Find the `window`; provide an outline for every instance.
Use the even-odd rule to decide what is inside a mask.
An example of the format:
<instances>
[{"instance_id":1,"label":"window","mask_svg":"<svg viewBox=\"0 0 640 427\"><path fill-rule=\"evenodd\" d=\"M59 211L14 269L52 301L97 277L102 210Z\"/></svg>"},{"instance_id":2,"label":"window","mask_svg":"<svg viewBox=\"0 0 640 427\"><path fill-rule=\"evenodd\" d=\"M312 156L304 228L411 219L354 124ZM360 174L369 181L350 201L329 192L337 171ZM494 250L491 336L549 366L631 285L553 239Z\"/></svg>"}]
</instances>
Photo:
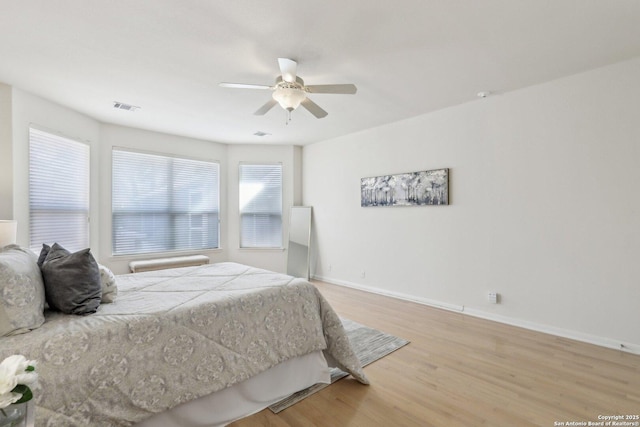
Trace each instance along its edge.
<instances>
[{"instance_id":1,"label":"window","mask_svg":"<svg viewBox=\"0 0 640 427\"><path fill-rule=\"evenodd\" d=\"M219 163L115 149L112 152L112 227L113 241L112 250L114 255L134 254L219 248Z\"/></svg>"},{"instance_id":2,"label":"window","mask_svg":"<svg viewBox=\"0 0 640 427\"><path fill-rule=\"evenodd\" d=\"M30 127L29 132L29 172L30 248L39 253L43 243L51 244L56 242L72 252L89 247L89 192L90 174L89 170L90 148L87 144L49 133Z\"/></svg>"},{"instance_id":3,"label":"window","mask_svg":"<svg viewBox=\"0 0 640 427\"><path fill-rule=\"evenodd\" d=\"M240 248L282 248L282 164L240 164L239 171L239 195L241 223L240 228Z\"/></svg>"}]
</instances>

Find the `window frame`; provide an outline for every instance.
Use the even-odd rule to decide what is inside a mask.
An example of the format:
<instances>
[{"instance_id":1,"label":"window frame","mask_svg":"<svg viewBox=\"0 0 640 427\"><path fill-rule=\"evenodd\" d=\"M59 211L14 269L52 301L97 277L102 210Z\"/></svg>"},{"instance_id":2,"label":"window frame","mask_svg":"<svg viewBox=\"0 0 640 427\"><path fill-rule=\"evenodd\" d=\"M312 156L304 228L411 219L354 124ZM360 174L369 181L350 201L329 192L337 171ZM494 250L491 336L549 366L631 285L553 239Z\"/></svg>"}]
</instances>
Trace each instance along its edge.
<instances>
[{"instance_id":1,"label":"window frame","mask_svg":"<svg viewBox=\"0 0 640 427\"><path fill-rule=\"evenodd\" d=\"M240 250L271 250L280 251L284 250L284 235L285 231L284 216L284 163L279 161L269 162L242 161L238 163L238 215L239 223L238 238L239 236L238 246ZM279 166L280 168L280 222L280 241L278 246L243 246L243 237L242 233L243 229L243 213L242 206L240 206L241 200L241 168L244 166Z\"/></svg>"},{"instance_id":2,"label":"window frame","mask_svg":"<svg viewBox=\"0 0 640 427\"><path fill-rule=\"evenodd\" d=\"M116 146L112 146L111 151L111 211L110 215L111 229L110 237L111 237L110 251L113 258L142 258L157 255L164 255L169 256L173 254L190 253L198 253L216 251L221 250L221 226L222 222L221 215L223 210L220 203L221 191L221 161L209 158L200 158L193 156L140 149L128 147ZM142 155L157 156L162 158L189 161L209 163L215 165L216 169L217 182L215 184L217 188L214 201L216 207L217 221L215 225L217 235L216 238L217 246L209 248L172 248L164 250L160 250L136 252L115 253L115 241L114 200L114 187L115 183L114 174L114 151L134 153ZM165 213L175 220L177 214L170 209Z\"/></svg>"},{"instance_id":3,"label":"window frame","mask_svg":"<svg viewBox=\"0 0 640 427\"><path fill-rule=\"evenodd\" d=\"M73 252L90 247L91 243L91 180L92 176L91 169L91 143L76 137L71 137L61 132L53 130L31 123L28 130L28 195L29 229L29 248L37 253L41 248L43 243L49 244L58 243L62 244L65 248ZM83 242L77 247L67 242L67 237L61 238L55 236L54 241L46 242L39 242L34 247L34 212L53 212L57 209L34 209L32 193L33 189L32 176L32 168L33 164L32 153L34 139L31 132L40 133L42 138L48 138L52 140L51 142L60 142L68 144L77 144L78 148L83 147L84 172L87 174L78 181L84 189L85 205L83 209L61 209L58 211L74 212L84 216L85 230L83 237Z\"/></svg>"}]
</instances>

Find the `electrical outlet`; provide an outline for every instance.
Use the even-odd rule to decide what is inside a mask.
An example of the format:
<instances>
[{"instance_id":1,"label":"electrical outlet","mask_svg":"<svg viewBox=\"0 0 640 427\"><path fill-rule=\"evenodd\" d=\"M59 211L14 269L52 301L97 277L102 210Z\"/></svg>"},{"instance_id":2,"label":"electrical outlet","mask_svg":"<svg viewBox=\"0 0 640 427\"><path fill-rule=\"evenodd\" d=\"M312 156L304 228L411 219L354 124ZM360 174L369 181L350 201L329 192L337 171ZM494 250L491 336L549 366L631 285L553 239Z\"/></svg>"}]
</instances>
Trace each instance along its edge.
<instances>
[{"instance_id":1,"label":"electrical outlet","mask_svg":"<svg viewBox=\"0 0 640 427\"><path fill-rule=\"evenodd\" d=\"M365 272L363 269L360 274L360 278L364 279L365 277Z\"/></svg>"},{"instance_id":2,"label":"electrical outlet","mask_svg":"<svg viewBox=\"0 0 640 427\"><path fill-rule=\"evenodd\" d=\"M498 293L494 291L490 291L488 294L488 301L493 304L497 304L499 301L499 295Z\"/></svg>"},{"instance_id":3,"label":"electrical outlet","mask_svg":"<svg viewBox=\"0 0 640 427\"><path fill-rule=\"evenodd\" d=\"M331 272L332 270L332 266L330 263L328 266L328 272Z\"/></svg>"}]
</instances>

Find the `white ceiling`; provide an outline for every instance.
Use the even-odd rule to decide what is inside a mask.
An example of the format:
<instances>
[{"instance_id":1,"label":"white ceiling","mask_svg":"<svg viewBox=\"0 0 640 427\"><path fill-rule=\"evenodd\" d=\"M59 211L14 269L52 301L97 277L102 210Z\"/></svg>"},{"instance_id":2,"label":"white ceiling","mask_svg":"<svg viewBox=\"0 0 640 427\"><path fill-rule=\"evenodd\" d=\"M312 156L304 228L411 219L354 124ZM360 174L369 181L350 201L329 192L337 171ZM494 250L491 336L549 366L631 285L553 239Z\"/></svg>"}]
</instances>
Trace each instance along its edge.
<instances>
[{"instance_id":1,"label":"white ceiling","mask_svg":"<svg viewBox=\"0 0 640 427\"><path fill-rule=\"evenodd\" d=\"M0 81L31 92L105 122L227 143L262 143L307 144L467 102L479 102L476 94L481 90L499 94L634 57L640 56L640 0L631 0L162 0L0 0ZM313 94L309 97L330 113L319 120L301 108L293 112L291 124L285 125L286 113L277 106L263 117L252 114L269 99L270 91L219 88L219 81L272 85L278 74L278 56L298 60L298 74L308 84L354 83L359 89L356 95ZM135 113L113 109L114 100L143 107ZM264 137L253 136L257 130L272 134Z\"/></svg>"}]
</instances>

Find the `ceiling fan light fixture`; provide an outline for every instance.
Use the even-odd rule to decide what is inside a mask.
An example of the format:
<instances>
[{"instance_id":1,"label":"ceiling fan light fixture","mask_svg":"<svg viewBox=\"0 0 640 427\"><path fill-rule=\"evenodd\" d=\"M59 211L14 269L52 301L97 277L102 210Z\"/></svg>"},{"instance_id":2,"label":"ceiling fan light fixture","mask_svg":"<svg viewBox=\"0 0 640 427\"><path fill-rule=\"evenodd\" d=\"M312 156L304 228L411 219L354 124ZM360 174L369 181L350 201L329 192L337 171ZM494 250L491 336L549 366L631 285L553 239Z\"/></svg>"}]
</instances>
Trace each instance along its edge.
<instances>
[{"instance_id":1,"label":"ceiling fan light fixture","mask_svg":"<svg viewBox=\"0 0 640 427\"><path fill-rule=\"evenodd\" d=\"M277 101L282 108L288 111L292 111L299 107L300 103L306 98L306 92L298 87L286 85L287 86L277 86L272 95L273 99Z\"/></svg>"}]
</instances>

